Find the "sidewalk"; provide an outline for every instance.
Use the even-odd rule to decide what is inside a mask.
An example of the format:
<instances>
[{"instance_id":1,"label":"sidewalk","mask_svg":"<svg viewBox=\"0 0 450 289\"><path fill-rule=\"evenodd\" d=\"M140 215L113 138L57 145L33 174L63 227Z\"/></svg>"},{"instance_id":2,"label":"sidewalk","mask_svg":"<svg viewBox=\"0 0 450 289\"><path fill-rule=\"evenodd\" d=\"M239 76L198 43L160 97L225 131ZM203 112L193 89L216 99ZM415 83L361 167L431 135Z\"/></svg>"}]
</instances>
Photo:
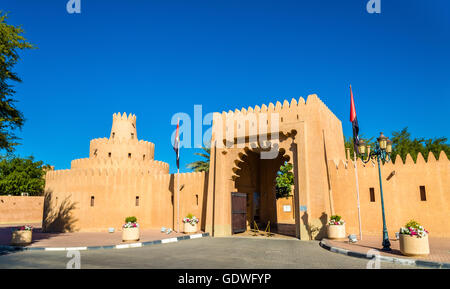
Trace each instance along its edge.
<instances>
[{"instance_id":1,"label":"sidewalk","mask_svg":"<svg viewBox=\"0 0 450 289\"><path fill-rule=\"evenodd\" d=\"M185 236L189 234L171 232L170 234L163 233L158 230L147 229L140 232L140 240L136 241L122 242L122 231L117 231L113 233L105 232L85 232L63 233L43 233L39 225L35 224L33 227L33 242L26 248L39 248L80 247L107 246L126 244L140 242L145 242ZM13 225L0 225L0 245L10 245L11 237L11 229L17 227ZM204 233L200 231L194 234Z\"/></svg>"},{"instance_id":2,"label":"sidewalk","mask_svg":"<svg viewBox=\"0 0 450 289\"><path fill-rule=\"evenodd\" d=\"M382 236L363 236L363 241L360 240L356 243L349 243L347 239L337 240L324 239L327 245L354 252L365 254L367 254L369 250L374 249L378 250L382 256L414 260L443 263L450 263L450 238L437 238L429 237L430 253L428 256L417 256L409 257L401 254L399 246L399 241L395 239L390 239L392 251L390 252L381 252L382 244Z\"/></svg>"}]
</instances>

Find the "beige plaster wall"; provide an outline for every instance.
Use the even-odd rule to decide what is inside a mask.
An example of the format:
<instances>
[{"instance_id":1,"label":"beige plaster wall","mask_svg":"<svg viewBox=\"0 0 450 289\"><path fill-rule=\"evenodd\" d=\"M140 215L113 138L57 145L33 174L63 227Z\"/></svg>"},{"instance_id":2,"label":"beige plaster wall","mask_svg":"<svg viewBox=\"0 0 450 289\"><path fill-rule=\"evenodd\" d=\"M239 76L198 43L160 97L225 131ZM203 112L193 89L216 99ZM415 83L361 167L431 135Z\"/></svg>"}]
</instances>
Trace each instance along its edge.
<instances>
[{"instance_id":1,"label":"beige plaster wall","mask_svg":"<svg viewBox=\"0 0 450 289\"><path fill-rule=\"evenodd\" d=\"M381 169L386 220L388 232L391 237L411 219L418 221L430 232L430 236L443 237L450 237L450 223L448 219L450 215L450 163L443 151L437 161L431 153L426 164L422 155L419 155L415 164L409 154L404 164L399 157L394 164L390 163L383 165ZM336 162L330 161L329 165L336 213L342 216L346 222L347 233L359 234L355 177L353 162ZM380 195L377 164L368 163L365 167L359 159L357 166L359 183L362 227L363 234L374 235L380 235L382 231L382 223ZM426 186L426 201L421 201L419 186ZM375 202L371 202L369 190L372 186L375 191Z\"/></svg>"},{"instance_id":2,"label":"beige plaster wall","mask_svg":"<svg viewBox=\"0 0 450 289\"><path fill-rule=\"evenodd\" d=\"M40 196L0 196L0 224L15 224L40 223L42 222L43 212L44 197Z\"/></svg>"}]
</instances>

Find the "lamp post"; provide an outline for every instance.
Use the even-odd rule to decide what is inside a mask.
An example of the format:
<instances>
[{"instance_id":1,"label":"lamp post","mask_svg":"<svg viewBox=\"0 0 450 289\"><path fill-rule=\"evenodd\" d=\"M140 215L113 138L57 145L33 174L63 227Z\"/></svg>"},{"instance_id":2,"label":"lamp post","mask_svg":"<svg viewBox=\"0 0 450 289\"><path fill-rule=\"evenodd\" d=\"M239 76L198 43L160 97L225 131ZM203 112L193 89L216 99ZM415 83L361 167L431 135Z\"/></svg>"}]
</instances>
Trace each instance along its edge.
<instances>
[{"instance_id":1,"label":"lamp post","mask_svg":"<svg viewBox=\"0 0 450 289\"><path fill-rule=\"evenodd\" d=\"M359 154L363 162L364 163L368 163L372 159L376 159L378 164L379 182L380 187L381 203L382 208L383 230L383 234L382 251L391 251L391 245L389 239L386 225L384 203L381 173L380 160L384 162L390 162L390 154L392 151L392 142L386 137L381 132L373 151L371 151L369 146L366 153L366 145L363 140L360 140L358 144L359 150ZM365 156L367 158L365 161Z\"/></svg>"}]
</instances>

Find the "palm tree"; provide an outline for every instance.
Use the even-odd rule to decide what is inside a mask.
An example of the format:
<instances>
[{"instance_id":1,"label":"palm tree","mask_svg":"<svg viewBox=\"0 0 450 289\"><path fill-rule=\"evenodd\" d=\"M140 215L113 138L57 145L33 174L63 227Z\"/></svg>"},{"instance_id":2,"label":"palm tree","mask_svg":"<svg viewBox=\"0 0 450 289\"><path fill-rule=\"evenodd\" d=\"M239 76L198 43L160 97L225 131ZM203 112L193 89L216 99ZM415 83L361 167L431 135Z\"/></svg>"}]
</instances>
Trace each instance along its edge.
<instances>
[{"instance_id":1,"label":"palm tree","mask_svg":"<svg viewBox=\"0 0 450 289\"><path fill-rule=\"evenodd\" d=\"M204 172L202 171L208 172L209 170L210 152L210 148L204 147L202 147L202 151L203 149L204 153L193 153L206 159L193 162L187 165L188 168L192 169L196 172Z\"/></svg>"}]
</instances>

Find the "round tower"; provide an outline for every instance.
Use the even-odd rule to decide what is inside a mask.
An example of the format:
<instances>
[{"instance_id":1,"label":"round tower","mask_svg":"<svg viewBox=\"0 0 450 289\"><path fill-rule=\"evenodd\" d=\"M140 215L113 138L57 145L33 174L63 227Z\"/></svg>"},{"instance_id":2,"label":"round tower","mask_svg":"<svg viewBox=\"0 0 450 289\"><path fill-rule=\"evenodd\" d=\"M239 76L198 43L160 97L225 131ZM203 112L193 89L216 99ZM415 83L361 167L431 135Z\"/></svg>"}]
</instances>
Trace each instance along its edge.
<instances>
[{"instance_id":1,"label":"round tower","mask_svg":"<svg viewBox=\"0 0 450 289\"><path fill-rule=\"evenodd\" d=\"M128 116L124 112L122 116L119 111L119 113L113 113L113 122L110 137L111 140L120 139L130 140L137 139L136 120L136 116L130 113Z\"/></svg>"},{"instance_id":2,"label":"round tower","mask_svg":"<svg viewBox=\"0 0 450 289\"><path fill-rule=\"evenodd\" d=\"M165 174L169 172L169 164L154 160L154 144L147 141L137 139L136 120L136 116L130 113L127 117L127 114L113 113L113 122L109 138L99 138L91 140L90 147L89 158L73 160L71 164L71 169L104 168L113 168L134 169L142 171L146 173L159 174Z\"/></svg>"}]
</instances>

